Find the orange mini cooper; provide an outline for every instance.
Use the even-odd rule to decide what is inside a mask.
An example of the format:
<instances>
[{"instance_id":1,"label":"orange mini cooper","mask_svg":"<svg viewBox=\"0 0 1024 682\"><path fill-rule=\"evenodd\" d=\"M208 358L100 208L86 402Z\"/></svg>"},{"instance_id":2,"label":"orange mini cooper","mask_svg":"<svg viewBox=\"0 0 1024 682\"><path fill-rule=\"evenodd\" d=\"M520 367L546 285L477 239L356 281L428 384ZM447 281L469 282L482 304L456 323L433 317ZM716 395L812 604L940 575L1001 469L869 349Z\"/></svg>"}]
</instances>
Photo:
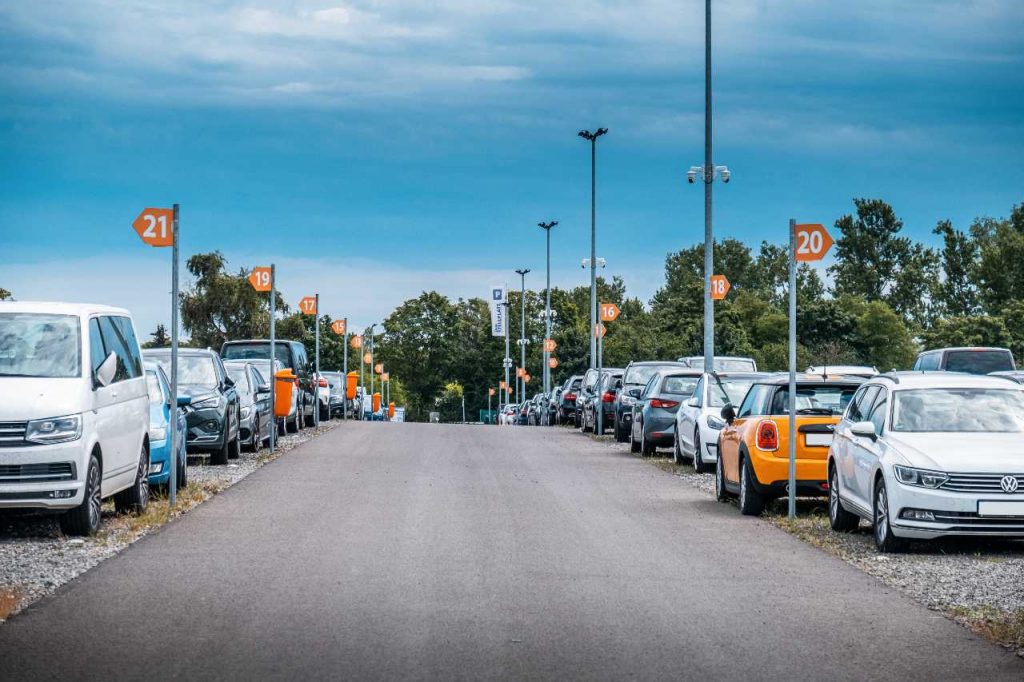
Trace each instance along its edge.
<instances>
[{"instance_id":1,"label":"orange mini cooper","mask_svg":"<svg viewBox=\"0 0 1024 682\"><path fill-rule=\"evenodd\" d=\"M719 437L716 476L716 496L723 501L733 495L738 496L741 513L748 515L760 515L769 500L787 495L789 458L789 375L785 374L767 377L752 385L738 410L727 404L721 411L726 424ZM834 428L863 379L841 376L798 375L796 385L796 472L797 494L801 496L825 496L828 492L826 465Z\"/></svg>"}]
</instances>

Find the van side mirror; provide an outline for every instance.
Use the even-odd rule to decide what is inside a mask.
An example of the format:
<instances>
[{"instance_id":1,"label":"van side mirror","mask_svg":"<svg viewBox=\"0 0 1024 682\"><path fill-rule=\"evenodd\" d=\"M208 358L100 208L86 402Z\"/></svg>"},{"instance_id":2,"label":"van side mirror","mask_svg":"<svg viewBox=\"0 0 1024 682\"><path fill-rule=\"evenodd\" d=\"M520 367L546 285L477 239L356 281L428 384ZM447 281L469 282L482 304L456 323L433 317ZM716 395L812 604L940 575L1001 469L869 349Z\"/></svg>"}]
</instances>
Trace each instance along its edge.
<instances>
[{"instance_id":1,"label":"van side mirror","mask_svg":"<svg viewBox=\"0 0 1024 682\"><path fill-rule=\"evenodd\" d=\"M114 352L110 352L96 370L94 376L94 387L106 387L112 382L116 373L117 365L117 357Z\"/></svg>"},{"instance_id":2,"label":"van side mirror","mask_svg":"<svg viewBox=\"0 0 1024 682\"><path fill-rule=\"evenodd\" d=\"M852 435L859 437L868 438L873 441L877 441L877 434L874 423L869 421L861 421L853 424L850 430Z\"/></svg>"},{"instance_id":3,"label":"van side mirror","mask_svg":"<svg viewBox=\"0 0 1024 682\"><path fill-rule=\"evenodd\" d=\"M720 414L722 418L727 424L731 425L736 418L736 412L734 407L730 404L726 404L721 410Z\"/></svg>"}]
</instances>

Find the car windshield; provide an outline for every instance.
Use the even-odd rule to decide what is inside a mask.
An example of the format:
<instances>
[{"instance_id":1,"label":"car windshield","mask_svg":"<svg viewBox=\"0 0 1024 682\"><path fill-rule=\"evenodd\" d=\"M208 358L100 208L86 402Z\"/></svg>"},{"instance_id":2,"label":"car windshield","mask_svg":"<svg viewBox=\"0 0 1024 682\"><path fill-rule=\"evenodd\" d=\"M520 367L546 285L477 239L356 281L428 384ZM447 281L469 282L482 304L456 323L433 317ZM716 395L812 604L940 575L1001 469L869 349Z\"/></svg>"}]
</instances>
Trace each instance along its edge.
<instances>
[{"instance_id":1,"label":"car windshield","mask_svg":"<svg viewBox=\"0 0 1024 682\"><path fill-rule=\"evenodd\" d=\"M244 360L261 359L269 361L270 353L270 342L260 342L258 343L243 343L226 345L222 350L222 359L227 360ZM276 359L285 367L292 368L291 357L287 343L276 343L274 348Z\"/></svg>"},{"instance_id":2,"label":"car windshield","mask_svg":"<svg viewBox=\"0 0 1024 682\"><path fill-rule=\"evenodd\" d=\"M212 388L218 385L217 375L212 358L202 355L195 355L179 354L178 361L178 379L179 385ZM148 353L146 357L160 364L166 373L170 376L170 354L160 353Z\"/></svg>"},{"instance_id":3,"label":"car windshield","mask_svg":"<svg viewBox=\"0 0 1024 682\"><path fill-rule=\"evenodd\" d=\"M244 393L248 393L250 389L246 370L244 366L234 365L225 365L225 367L229 376L235 384L237 389L238 390Z\"/></svg>"},{"instance_id":4,"label":"car windshield","mask_svg":"<svg viewBox=\"0 0 1024 682\"><path fill-rule=\"evenodd\" d=\"M628 368L624 376L623 385L645 385L652 375L663 369L671 368L673 365L636 365Z\"/></svg>"},{"instance_id":5,"label":"car windshield","mask_svg":"<svg viewBox=\"0 0 1024 682\"><path fill-rule=\"evenodd\" d=\"M891 430L901 432L1006 432L1019 433L1024 431L1024 391L1008 389L948 389L921 389L898 391L894 393L891 424Z\"/></svg>"},{"instance_id":6,"label":"car windshield","mask_svg":"<svg viewBox=\"0 0 1024 682\"><path fill-rule=\"evenodd\" d=\"M798 386L796 396L796 414L830 416L840 415L844 410L858 387L852 385L823 384ZM788 413L788 387L777 392L772 402L771 415L784 415Z\"/></svg>"},{"instance_id":7,"label":"car windshield","mask_svg":"<svg viewBox=\"0 0 1024 682\"><path fill-rule=\"evenodd\" d=\"M29 313L1 313L0 318L0 377L72 378L81 376L81 354L80 321L78 316Z\"/></svg>"},{"instance_id":8,"label":"car windshield","mask_svg":"<svg viewBox=\"0 0 1024 682\"><path fill-rule=\"evenodd\" d=\"M661 392L665 394L684 396L688 397L692 395L700 377L692 376L670 376L665 379Z\"/></svg>"},{"instance_id":9,"label":"car windshield","mask_svg":"<svg viewBox=\"0 0 1024 682\"><path fill-rule=\"evenodd\" d=\"M956 351L948 351L946 355L946 370L952 372L959 372L975 374L986 374L997 371L1009 371L1014 369L1011 355L1008 351L998 350L960 350Z\"/></svg>"},{"instance_id":10,"label":"car windshield","mask_svg":"<svg viewBox=\"0 0 1024 682\"><path fill-rule=\"evenodd\" d=\"M742 402L747 393L755 381L752 379L733 379L723 378L716 382L711 382L709 390L709 402L711 407L723 407L727 404L738 405Z\"/></svg>"},{"instance_id":11,"label":"car windshield","mask_svg":"<svg viewBox=\"0 0 1024 682\"><path fill-rule=\"evenodd\" d=\"M331 394L336 395L343 395L345 392L345 382L342 375L325 375L325 378L328 380Z\"/></svg>"},{"instance_id":12,"label":"car windshield","mask_svg":"<svg viewBox=\"0 0 1024 682\"><path fill-rule=\"evenodd\" d=\"M152 404L159 404L163 402L163 395L156 371L152 370L146 370L146 377L149 400Z\"/></svg>"}]
</instances>

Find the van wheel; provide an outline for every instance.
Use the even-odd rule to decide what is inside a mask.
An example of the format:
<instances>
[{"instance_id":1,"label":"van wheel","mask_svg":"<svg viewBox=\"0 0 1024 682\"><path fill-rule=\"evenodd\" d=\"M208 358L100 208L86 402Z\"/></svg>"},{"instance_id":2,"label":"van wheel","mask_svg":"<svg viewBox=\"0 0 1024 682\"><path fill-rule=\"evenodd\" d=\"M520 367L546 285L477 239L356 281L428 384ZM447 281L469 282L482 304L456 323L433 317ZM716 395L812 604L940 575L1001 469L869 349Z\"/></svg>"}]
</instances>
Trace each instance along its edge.
<instances>
[{"instance_id":1,"label":"van wheel","mask_svg":"<svg viewBox=\"0 0 1024 682\"><path fill-rule=\"evenodd\" d=\"M119 514L130 513L140 513L146 510L150 495L148 479L149 461L149 451L144 445L139 456L139 462L137 467L136 476L132 486L114 495L115 509Z\"/></svg>"},{"instance_id":2,"label":"van wheel","mask_svg":"<svg viewBox=\"0 0 1024 682\"><path fill-rule=\"evenodd\" d=\"M751 481L752 477L750 466L744 457L740 462L740 481L739 504L740 510L743 515L754 516L758 516L762 514L766 504L766 498L755 490Z\"/></svg>"},{"instance_id":3,"label":"van wheel","mask_svg":"<svg viewBox=\"0 0 1024 682\"><path fill-rule=\"evenodd\" d=\"M60 528L65 535L84 536L94 535L99 529L101 520L101 491L99 462L95 455L91 455L85 480L84 498L81 504L63 514L59 518Z\"/></svg>"},{"instance_id":4,"label":"van wheel","mask_svg":"<svg viewBox=\"0 0 1024 682\"><path fill-rule=\"evenodd\" d=\"M829 522L833 531L842 532L852 532L858 528L860 519L858 515L851 513L844 508L839 495L837 470L833 464L829 471Z\"/></svg>"}]
</instances>

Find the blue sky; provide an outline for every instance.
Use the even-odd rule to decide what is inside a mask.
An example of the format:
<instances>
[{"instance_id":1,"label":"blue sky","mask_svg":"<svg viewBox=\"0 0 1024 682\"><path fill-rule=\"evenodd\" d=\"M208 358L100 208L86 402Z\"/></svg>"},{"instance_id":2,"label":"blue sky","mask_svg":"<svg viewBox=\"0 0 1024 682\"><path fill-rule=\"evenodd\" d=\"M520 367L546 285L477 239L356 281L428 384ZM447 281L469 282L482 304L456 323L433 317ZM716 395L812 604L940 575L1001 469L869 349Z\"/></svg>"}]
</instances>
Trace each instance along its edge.
<instances>
[{"instance_id":1,"label":"blue sky","mask_svg":"<svg viewBox=\"0 0 1024 682\"><path fill-rule=\"evenodd\" d=\"M702 190L685 183L685 170L703 155L703 2L674 0L519 2L500 0L262 2L250 1L64 0L0 2L0 283L21 298L87 299L129 306L144 330L167 318L167 254L140 245L129 224L144 205L182 204L183 252L221 249L233 268L276 261L288 300L320 290L325 311L363 324L378 320L400 301L431 287L453 296L478 295L518 267L543 270L542 220L559 219L553 238L553 280L567 286L585 280L578 260L589 252L589 149L575 134L581 128L610 127L599 148L599 252L633 292L647 299L661 283L664 254L702 238ZM715 1L715 160L732 168L733 182L716 186L716 234L748 240L784 239L788 217L830 223L849 210L854 196L881 197L893 203L913 237L930 241L935 221L947 218L964 228L975 215L1004 215L1024 198L1024 4L1014 0L864 0L856 3L807 0Z\"/></svg>"}]
</instances>

